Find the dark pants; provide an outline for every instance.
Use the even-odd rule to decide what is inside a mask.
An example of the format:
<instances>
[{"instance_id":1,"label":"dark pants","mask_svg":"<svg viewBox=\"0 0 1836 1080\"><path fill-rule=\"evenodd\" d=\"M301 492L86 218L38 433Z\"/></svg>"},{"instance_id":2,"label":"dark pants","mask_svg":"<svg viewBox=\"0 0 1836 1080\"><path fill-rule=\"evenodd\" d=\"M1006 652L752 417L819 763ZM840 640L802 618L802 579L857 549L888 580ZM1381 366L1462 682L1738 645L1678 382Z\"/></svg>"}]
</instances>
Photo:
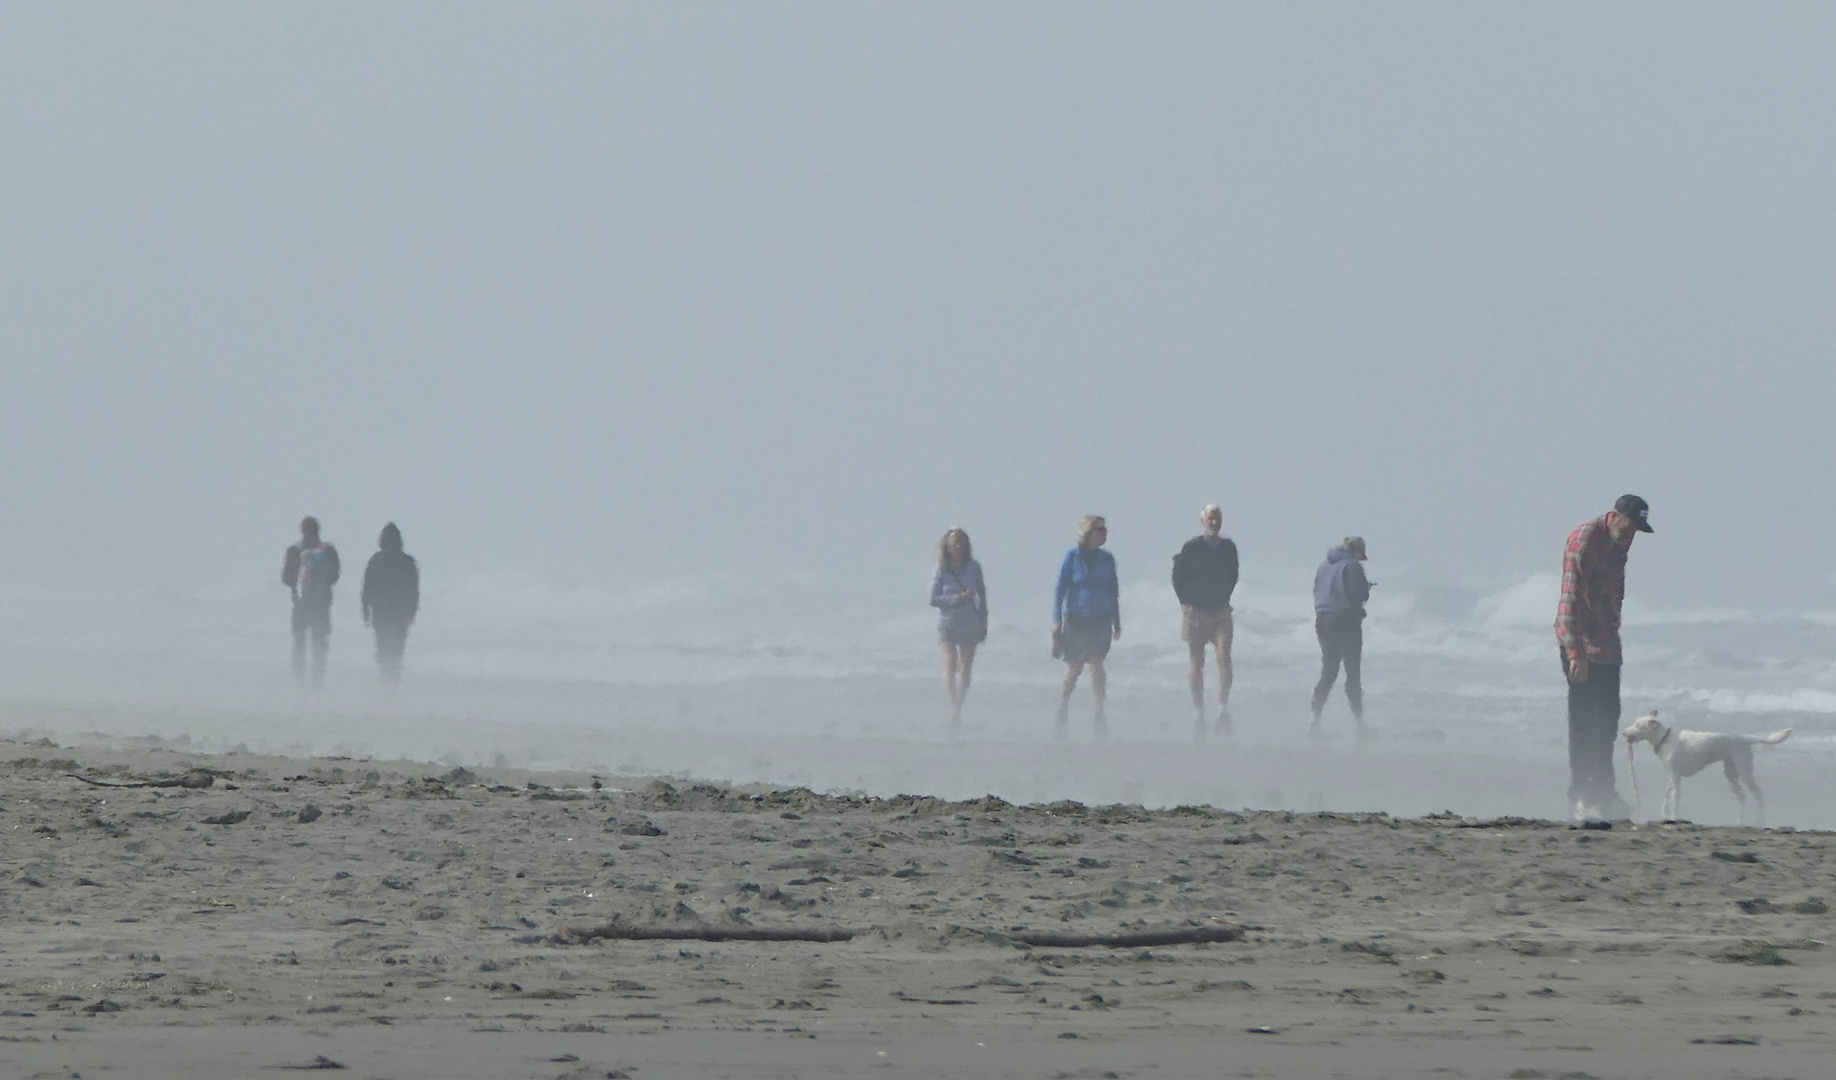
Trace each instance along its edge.
<instances>
[{"instance_id":1,"label":"dark pants","mask_svg":"<svg viewBox=\"0 0 1836 1080\"><path fill-rule=\"evenodd\" d=\"M1569 800L1580 798L1601 804L1616 793L1613 754L1618 734L1621 713L1620 692L1620 664L1590 664L1587 682L1578 684L1567 680L1568 662L1565 654L1562 658L1562 668L1568 689L1568 743L1571 774Z\"/></svg>"},{"instance_id":2,"label":"dark pants","mask_svg":"<svg viewBox=\"0 0 1836 1080\"><path fill-rule=\"evenodd\" d=\"M313 604L295 600L292 613L292 661L295 678L303 682L307 679L307 658L309 641L311 649L311 679L314 686L322 685L325 676L331 627L328 605Z\"/></svg>"},{"instance_id":3,"label":"dark pants","mask_svg":"<svg viewBox=\"0 0 1836 1080\"><path fill-rule=\"evenodd\" d=\"M382 680L386 686L399 686L406 638L409 627L405 621L395 621L378 618L373 621L376 644L376 659L381 669Z\"/></svg>"},{"instance_id":4,"label":"dark pants","mask_svg":"<svg viewBox=\"0 0 1836 1080\"><path fill-rule=\"evenodd\" d=\"M1362 646L1362 614L1358 612L1322 612L1316 614L1316 632L1322 651L1321 675L1312 694L1311 711L1317 716L1325 704L1342 664L1345 671L1345 693L1354 717L1362 720L1361 654Z\"/></svg>"}]
</instances>

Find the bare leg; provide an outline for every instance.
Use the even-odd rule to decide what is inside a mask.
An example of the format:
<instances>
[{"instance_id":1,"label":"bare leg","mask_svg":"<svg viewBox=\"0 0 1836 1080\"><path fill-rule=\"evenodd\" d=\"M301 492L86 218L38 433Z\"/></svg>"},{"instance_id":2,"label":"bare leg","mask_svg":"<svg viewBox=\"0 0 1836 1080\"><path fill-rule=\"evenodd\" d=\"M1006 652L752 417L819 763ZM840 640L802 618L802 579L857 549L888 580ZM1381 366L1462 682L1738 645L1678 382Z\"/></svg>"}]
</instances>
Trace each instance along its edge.
<instances>
[{"instance_id":1,"label":"bare leg","mask_svg":"<svg viewBox=\"0 0 1836 1080\"><path fill-rule=\"evenodd\" d=\"M1104 658L1094 657L1088 661L1091 671L1091 686L1095 709L1095 716L1098 724L1103 723L1105 715L1107 679Z\"/></svg>"},{"instance_id":2,"label":"bare leg","mask_svg":"<svg viewBox=\"0 0 1836 1080\"><path fill-rule=\"evenodd\" d=\"M1234 679L1232 658L1233 628L1228 620L1223 631L1216 643L1219 690L1217 699L1219 707L1217 725L1219 734L1231 734L1232 724L1229 712L1229 698Z\"/></svg>"},{"instance_id":3,"label":"bare leg","mask_svg":"<svg viewBox=\"0 0 1836 1080\"><path fill-rule=\"evenodd\" d=\"M955 697L955 717L959 719L962 705L970 688L974 660L977 649L977 644L965 644L958 647L960 659L960 665Z\"/></svg>"},{"instance_id":4,"label":"bare leg","mask_svg":"<svg viewBox=\"0 0 1836 1080\"><path fill-rule=\"evenodd\" d=\"M1085 664L1081 661L1068 663L1061 684L1061 691L1056 718L1057 730L1061 737L1065 733L1068 722L1068 712L1070 700Z\"/></svg>"},{"instance_id":5,"label":"bare leg","mask_svg":"<svg viewBox=\"0 0 1836 1080\"><path fill-rule=\"evenodd\" d=\"M957 687L959 660L956 646L947 641L939 643L942 660L942 672L951 719L953 723L960 717L961 700Z\"/></svg>"},{"instance_id":6,"label":"bare leg","mask_svg":"<svg viewBox=\"0 0 1836 1080\"><path fill-rule=\"evenodd\" d=\"M1205 720L1204 687L1206 642L1202 638L1188 642L1190 664L1188 678L1189 689L1195 725L1199 733L1203 735Z\"/></svg>"}]
</instances>

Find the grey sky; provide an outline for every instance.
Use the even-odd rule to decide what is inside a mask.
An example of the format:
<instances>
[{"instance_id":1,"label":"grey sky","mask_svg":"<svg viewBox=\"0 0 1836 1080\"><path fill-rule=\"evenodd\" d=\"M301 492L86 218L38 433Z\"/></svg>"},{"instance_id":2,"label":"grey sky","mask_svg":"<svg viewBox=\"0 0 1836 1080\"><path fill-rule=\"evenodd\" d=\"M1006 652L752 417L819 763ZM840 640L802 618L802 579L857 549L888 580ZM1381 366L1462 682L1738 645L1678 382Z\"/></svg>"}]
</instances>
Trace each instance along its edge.
<instances>
[{"instance_id":1,"label":"grey sky","mask_svg":"<svg viewBox=\"0 0 1836 1080\"><path fill-rule=\"evenodd\" d=\"M791 569L871 580L920 570L946 525L971 530L998 597L1049 611L1049 577L1080 513L1107 513L1125 577L1159 576L1205 500L1218 500L1249 564L1307 566L1346 531L1368 536L1374 562L1446 582L1496 582L1556 568L1564 532L1629 489L1650 497L1659 531L1635 552L1634 594L1675 606L1836 604L1823 546L1836 527L1828 496L1836 181L1836 10L1826 5L464 5L8 5L0 15L0 581L17 586L205 585L270 577L301 513L316 512L351 557L392 517L434 575L523 567L576 581Z\"/></svg>"}]
</instances>

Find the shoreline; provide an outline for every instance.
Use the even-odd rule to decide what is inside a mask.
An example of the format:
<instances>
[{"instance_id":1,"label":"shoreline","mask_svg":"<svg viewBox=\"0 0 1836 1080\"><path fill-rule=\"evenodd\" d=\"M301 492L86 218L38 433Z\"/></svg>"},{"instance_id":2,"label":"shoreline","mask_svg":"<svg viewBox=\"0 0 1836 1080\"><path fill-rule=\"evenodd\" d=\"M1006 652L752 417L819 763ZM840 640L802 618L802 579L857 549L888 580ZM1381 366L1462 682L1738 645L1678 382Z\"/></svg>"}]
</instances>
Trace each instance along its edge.
<instances>
[{"instance_id":1,"label":"shoreline","mask_svg":"<svg viewBox=\"0 0 1836 1080\"><path fill-rule=\"evenodd\" d=\"M954 741L939 720L926 727L764 730L710 718L677 722L586 714L569 721L403 712L388 713L60 704L0 700L0 734L186 751L280 753L290 757L337 756L535 770L689 778L714 777L736 784L885 796L916 791L958 800L993 793L1016 805L1074 799L1087 804L1134 803L1162 809L1185 805L1419 816L1450 811L1472 817L1560 817L1565 811L1566 764L1558 734L1501 747L1455 724L1380 727L1378 740L1360 744L1329 715L1326 739L1310 743L1291 728L1240 717L1237 737L1196 744L1174 723L1116 729L1109 742L1092 743L1087 724L1074 723L1070 741L1054 742L1045 727L1033 733L968 724ZM1768 794L1770 824L1836 829L1836 804L1826 783L1836 747L1803 731L1788 744L1760 752L1757 773ZM1736 824L1740 810L1723 780L1711 770L1684 783L1684 816L1703 824ZM1643 748L1636 758L1647 814L1656 815L1665 779L1658 762ZM1632 797L1623 753L1615 753L1622 794Z\"/></svg>"}]
</instances>

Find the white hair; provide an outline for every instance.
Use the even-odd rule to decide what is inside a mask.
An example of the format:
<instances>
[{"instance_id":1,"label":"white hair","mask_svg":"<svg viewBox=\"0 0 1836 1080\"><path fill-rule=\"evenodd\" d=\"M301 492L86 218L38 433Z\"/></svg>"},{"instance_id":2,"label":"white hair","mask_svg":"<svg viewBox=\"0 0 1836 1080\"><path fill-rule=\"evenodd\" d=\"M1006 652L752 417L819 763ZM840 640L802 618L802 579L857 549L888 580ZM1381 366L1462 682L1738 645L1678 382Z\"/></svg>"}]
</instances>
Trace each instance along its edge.
<instances>
[{"instance_id":1,"label":"white hair","mask_svg":"<svg viewBox=\"0 0 1836 1080\"><path fill-rule=\"evenodd\" d=\"M1216 512L1221 516L1221 508L1216 504L1207 503L1201 510L1200 514L1201 520L1207 519L1212 513Z\"/></svg>"}]
</instances>

